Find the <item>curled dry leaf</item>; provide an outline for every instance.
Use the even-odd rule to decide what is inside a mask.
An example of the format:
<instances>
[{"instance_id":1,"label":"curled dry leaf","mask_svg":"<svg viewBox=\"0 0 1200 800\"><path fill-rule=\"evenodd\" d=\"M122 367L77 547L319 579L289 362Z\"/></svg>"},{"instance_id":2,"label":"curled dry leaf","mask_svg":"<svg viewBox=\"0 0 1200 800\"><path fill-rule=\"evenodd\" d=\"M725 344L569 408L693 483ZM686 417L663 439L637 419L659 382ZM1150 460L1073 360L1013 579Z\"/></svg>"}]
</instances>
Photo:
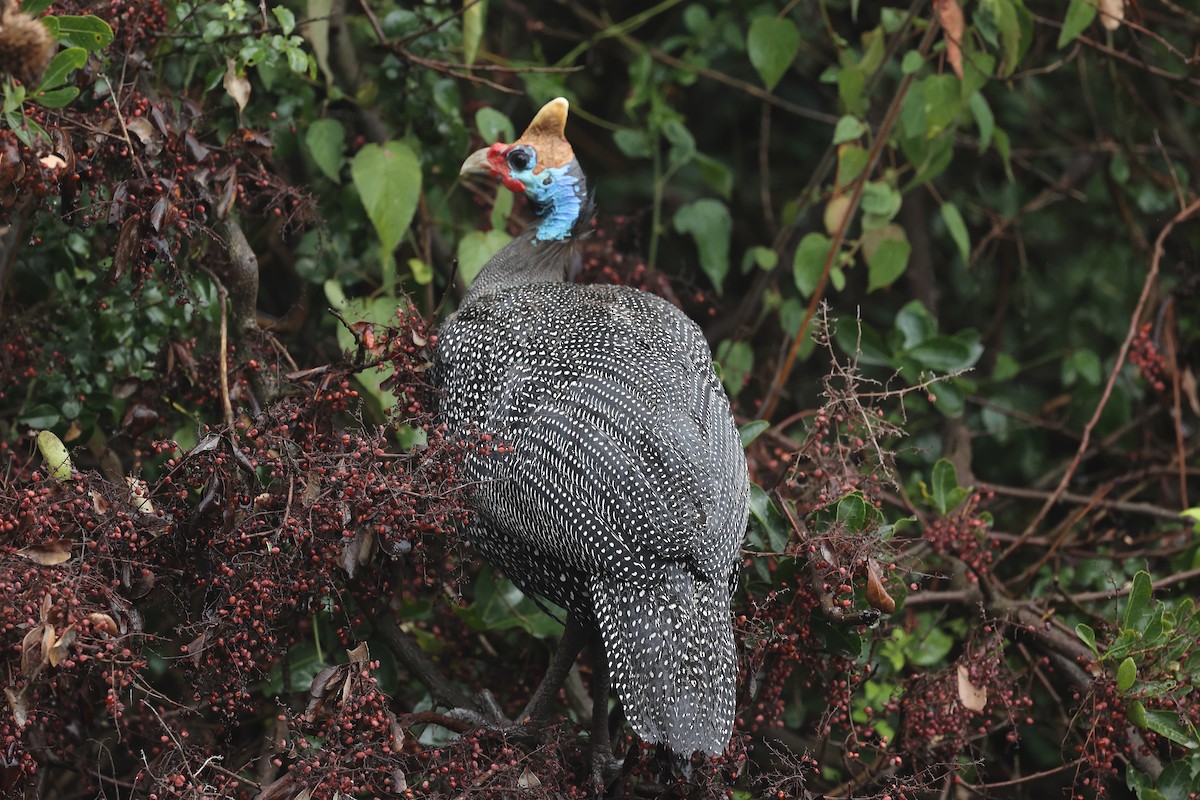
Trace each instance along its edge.
<instances>
[{"instance_id":1,"label":"curled dry leaf","mask_svg":"<svg viewBox=\"0 0 1200 800\"><path fill-rule=\"evenodd\" d=\"M986 687L977 687L971 683L968 670L964 665L959 664L957 668L958 688L959 699L963 706L972 711L982 711L986 705L987 699L987 692Z\"/></svg>"},{"instance_id":2,"label":"curled dry leaf","mask_svg":"<svg viewBox=\"0 0 1200 800\"><path fill-rule=\"evenodd\" d=\"M94 631L104 633L110 636L116 636L119 630L115 620L108 614L101 612L90 613L87 618L92 625Z\"/></svg>"},{"instance_id":3,"label":"curled dry leaf","mask_svg":"<svg viewBox=\"0 0 1200 800\"><path fill-rule=\"evenodd\" d=\"M43 623L39 623L26 634L22 641L21 670L24 675L31 677L37 673L45 663L46 656L42 644L45 638L46 629L50 628L50 635L53 636L53 629Z\"/></svg>"},{"instance_id":4,"label":"curled dry leaf","mask_svg":"<svg viewBox=\"0 0 1200 800\"><path fill-rule=\"evenodd\" d=\"M24 691L18 692L7 686L4 691L10 705L14 721L19 729L23 728L28 720L28 705L24 696Z\"/></svg>"},{"instance_id":5,"label":"curled dry leaf","mask_svg":"<svg viewBox=\"0 0 1200 800\"><path fill-rule=\"evenodd\" d=\"M866 569L867 584L866 589L866 598L869 604L874 608L885 613L891 614L895 611L896 605L894 600L887 592L880 577L877 565L873 559L868 559Z\"/></svg>"},{"instance_id":6,"label":"curled dry leaf","mask_svg":"<svg viewBox=\"0 0 1200 800\"><path fill-rule=\"evenodd\" d=\"M350 663L360 663L369 661L370 657L368 644L365 641L360 643L354 648L346 651Z\"/></svg>"},{"instance_id":7,"label":"curled dry leaf","mask_svg":"<svg viewBox=\"0 0 1200 800\"><path fill-rule=\"evenodd\" d=\"M1125 0L1099 0L1098 5L1098 10L1101 23L1106 30L1113 31L1117 30L1120 26L1125 17Z\"/></svg>"},{"instance_id":8,"label":"curled dry leaf","mask_svg":"<svg viewBox=\"0 0 1200 800\"><path fill-rule=\"evenodd\" d=\"M943 37L945 41L947 58L956 76L961 80L963 76L962 40L965 28L964 16L961 8L956 0L935 0L940 24L943 29Z\"/></svg>"},{"instance_id":9,"label":"curled dry leaf","mask_svg":"<svg viewBox=\"0 0 1200 800\"><path fill-rule=\"evenodd\" d=\"M76 628L73 624L68 626L47 650L47 657L51 666L57 666L65 658L70 646L76 640Z\"/></svg>"},{"instance_id":10,"label":"curled dry leaf","mask_svg":"<svg viewBox=\"0 0 1200 800\"><path fill-rule=\"evenodd\" d=\"M232 59L227 59L227 67L222 84L241 112L247 104L251 89L251 84L246 77L238 74L236 62Z\"/></svg>"},{"instance_id":11,"label":"curled dry leaf","mask_svg":"<svg viewBox=\"0 0 1200 800\"><path fill-rule=\"evenodd\" d=\"M64 563L71 558L71 540L60 539L28 546L17 551L20 556L43 566L52 566Z\"/></svg>"}]
</instances>

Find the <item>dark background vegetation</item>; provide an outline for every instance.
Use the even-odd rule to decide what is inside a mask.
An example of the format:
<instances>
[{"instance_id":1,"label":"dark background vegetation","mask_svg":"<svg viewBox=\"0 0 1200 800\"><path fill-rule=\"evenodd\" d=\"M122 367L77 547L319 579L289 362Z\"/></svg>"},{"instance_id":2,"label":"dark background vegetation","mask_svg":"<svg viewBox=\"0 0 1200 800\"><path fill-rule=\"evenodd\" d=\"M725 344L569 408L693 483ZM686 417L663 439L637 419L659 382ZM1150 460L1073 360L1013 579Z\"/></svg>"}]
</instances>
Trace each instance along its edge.
<instances>
[{"instance_id":1,"label":"dark background vegetation","mask_svg":"<svg viewBox=\"0 0 1200 800\"><path fill-rule=\"evenodd\" d=\"M743 429L756 490L734 618L743 665L735 736L727 754L672 785L657 784L651 758L627 737L617 795L879 798L1124 797L1181 800L1200 792L1200 660L1197 421L1200 13L1183 0L858 2L516 2L28 0L0 16L0 462L0 792L13 797L555 797L587 794L586 696L571 677L554 726L535 739L446 712L467 707L485 717L518 713L547 663L560 627L458 543L457 455L433 422L424 374L438 321L488 255L529 219L523 199L457 177L471 149L514 136L544 101L563 94L573 103L568 134L595 187L600 212L579 280L627 282L671 297L706 328Z\"/></svg>"}]
</instances>

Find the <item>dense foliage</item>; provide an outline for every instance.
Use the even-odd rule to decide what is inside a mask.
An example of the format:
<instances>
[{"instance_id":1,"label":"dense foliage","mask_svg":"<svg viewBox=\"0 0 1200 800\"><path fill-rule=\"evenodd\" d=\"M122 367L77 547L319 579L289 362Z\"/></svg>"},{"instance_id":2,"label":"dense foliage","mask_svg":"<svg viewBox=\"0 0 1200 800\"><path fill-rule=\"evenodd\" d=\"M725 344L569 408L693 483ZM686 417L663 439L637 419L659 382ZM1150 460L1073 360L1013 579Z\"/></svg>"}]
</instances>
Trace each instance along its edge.
<instances>
[{"instance_id":1,"label":"dense foliage","mask_svg":"<svg viewBox=\"0 0 1200 800\"><path fill-rule=\"evenodd\" d=\"M983 796L1188 798L1200 793L1200 619L1191 596L1200 584L1198 417L1200 186L1200 15L1172 0L916 0L907 7L854 0L777 4L725 0L603 3L92 0L0 0L0 681L0 792L17 797L585 797L588 700L571 676L554 726L538 732L510 726L546 666L561 626L459 544L458 450L440 436L424 375L440 318L487 259L529 220L523 200L456 176L472 147L513 136L546 99L571 99L570 139L595 188L600 211L578 280L629 283L671 298L706 328L742 428L756 487L734 617L742 664L736 732L726 756L669 779L627 733L616 795L910 798Z\"/></svg>"}]
</instances>

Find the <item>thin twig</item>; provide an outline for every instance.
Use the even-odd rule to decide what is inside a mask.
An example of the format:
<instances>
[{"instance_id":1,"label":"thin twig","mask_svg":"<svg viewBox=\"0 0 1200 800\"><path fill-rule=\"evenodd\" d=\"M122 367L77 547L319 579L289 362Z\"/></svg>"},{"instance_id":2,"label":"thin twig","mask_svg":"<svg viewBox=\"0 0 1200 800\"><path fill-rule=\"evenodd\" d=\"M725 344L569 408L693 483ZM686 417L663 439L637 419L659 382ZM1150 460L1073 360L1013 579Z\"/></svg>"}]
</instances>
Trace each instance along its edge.
<instances>
[{"instance_id":1,"label":"thin twig","mask_svg":"<svg viewBox=\"0 0 1200 800\"><path fill-rule=\"evenodd\" d=\"M1177 214L1164 226L1155 242L1151 263L1140 295L1134 309L1126 335L1097 406L1085 427L1075 455L1060 479L1058 485L1018 539L997 559L997 563L1019 548L1041 523L1049 511L1062 497L1089 447L1092 435L1120 375L1157 279L1164 250L1164 242L1173 229L1200 210L1200 200L1196 200Z\"/></svg>"}]
</instances>

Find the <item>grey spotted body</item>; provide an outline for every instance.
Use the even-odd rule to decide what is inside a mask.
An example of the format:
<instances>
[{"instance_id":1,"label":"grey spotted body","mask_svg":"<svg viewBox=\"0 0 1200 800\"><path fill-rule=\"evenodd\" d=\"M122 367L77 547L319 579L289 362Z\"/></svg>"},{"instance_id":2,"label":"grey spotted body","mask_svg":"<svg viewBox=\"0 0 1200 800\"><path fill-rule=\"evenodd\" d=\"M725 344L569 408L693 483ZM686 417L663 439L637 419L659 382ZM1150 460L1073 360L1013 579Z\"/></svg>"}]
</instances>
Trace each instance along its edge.
<instances>
[{"instance_id":1,"label":"grey spotted body","mask_svg":"<svg viewBox=\"0 0 1200 800\"><path fill-rule=\"evenodd\" d=\"M496 280L495 262L439 334L433 374L440 391L440 415L452 433L470 437L491 434L490 450L468 454L464 467L477 517L468 534L475 547L528 594L540 595L593 623L601 634L612 681L632 728L644 741L665 743L678 754L723 752L731 734L737 666L730 617L730 590L747 518L749 484L744 456L724 391L714 373L708 346L696 325L665 300L625 287ZM500 263L520 256L519 246L545 265L554 248L532 246L522 236L496 257ZM562 263L541 270L547 281L561 280Z\"/></svg>"}]
</instances>

